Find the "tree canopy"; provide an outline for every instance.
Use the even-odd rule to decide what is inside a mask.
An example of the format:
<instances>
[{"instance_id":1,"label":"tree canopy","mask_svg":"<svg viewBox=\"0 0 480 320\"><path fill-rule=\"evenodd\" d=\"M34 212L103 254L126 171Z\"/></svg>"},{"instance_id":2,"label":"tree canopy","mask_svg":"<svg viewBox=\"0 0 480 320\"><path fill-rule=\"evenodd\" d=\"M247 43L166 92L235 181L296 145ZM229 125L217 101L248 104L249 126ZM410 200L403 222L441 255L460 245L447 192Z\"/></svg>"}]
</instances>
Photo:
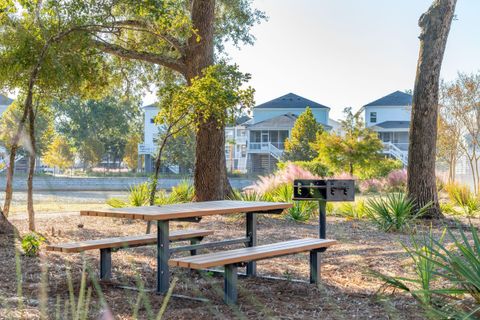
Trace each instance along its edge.
<instances>
[{"instance_id":1,"label":"tree canopy","mask_svg":"<svg viewBox=\"0 0 480 320\"><path fill-rule=\"evenodd\" d=\"M313 144L313 148L318 152L318 161L327 164L330 170L338 172L347 172L351 175L362 175L362 171L378 165L385 158L380 154L383 147L382 143L374 131L365 127L363 122L358 115L354 115L349 107L344 110L347 119L341 121L342 130L346 133L343 136L336 133L329 133L325 132L321 133L317 136L317 141Z\"/></svg>"},{"instance_id":2,"label":"tree canopy","mask_svg":"<svg viewBox=\"0 0 480 320\"><path fill-rule=\"evenodd\" d=\"M303 113L299 115L298 119L295 122L294 126L291 131L291 135L285 142L285 150L284 159L290 161L310 161L317 157L318 152L310 145L316 141L317 136L323 134L323 126L317 122L310 107L307 107Z\"/></svg>"}]
</instances>

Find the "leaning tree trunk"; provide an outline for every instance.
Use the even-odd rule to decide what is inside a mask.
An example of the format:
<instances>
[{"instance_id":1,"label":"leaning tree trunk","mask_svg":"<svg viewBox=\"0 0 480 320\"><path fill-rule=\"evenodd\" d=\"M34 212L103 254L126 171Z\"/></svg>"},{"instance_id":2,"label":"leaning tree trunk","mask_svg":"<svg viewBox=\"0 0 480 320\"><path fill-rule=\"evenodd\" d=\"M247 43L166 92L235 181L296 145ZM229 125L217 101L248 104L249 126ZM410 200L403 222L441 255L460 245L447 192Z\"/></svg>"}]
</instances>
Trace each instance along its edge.
<instances>
[{"instance_id":1,"label":"leaning tree trunk","mask_svg":"<svg viewBox=\"0 0 480 320\"><path fill-rule=\"evenodd\" d=\"M29 159L29 170L27 184L27 208L29 220L29 231L35 231L35 214L33 204L33 178L35 170L36 158L36 150L35 127L35 114L31 105L28 112L29 122L29 138L30 142Z\"/></svg>"},{"instance_id":2,"label":"leaning tree trunk","mask_svg":"<svg viewBox=\"0 0 480 320\"><path fill-rule=\"evenodd\" d=\"M433 203L425 216L425 218L440 218L442 215L439 207L436 180L435 168L438 112L439 83L441 66L449 32L457 0L436 0L427 12L420 17L419 24L421 29L420 40L420 49L414 90L410 130L410 137L408 167L408 179L407 183L408 195L415 200L418 207Z\"/></svg>"},{"instance_id":3,"label":"leaning tree trunk","mask_svg":"<svg viewBox=\"0 0 480 320\"><path fill-rule=\"evenodd\" d=\"M224 126L220 125L213 116L208 119L199 119L200 123L196 137L196 150L194 178L195 194L196 201L203 201L224 199L228 195L231 190L228 180L226 171ZM188 83L193 78L197 76L202 76L202 71L206 68L214 64L214 32L215 10L215 0L192 1L192 23L197 33L189 39L185 62L186 62L186 72L185 76ZM196 38L198 34L200 41Z\"/></svg>"}]
</instances>

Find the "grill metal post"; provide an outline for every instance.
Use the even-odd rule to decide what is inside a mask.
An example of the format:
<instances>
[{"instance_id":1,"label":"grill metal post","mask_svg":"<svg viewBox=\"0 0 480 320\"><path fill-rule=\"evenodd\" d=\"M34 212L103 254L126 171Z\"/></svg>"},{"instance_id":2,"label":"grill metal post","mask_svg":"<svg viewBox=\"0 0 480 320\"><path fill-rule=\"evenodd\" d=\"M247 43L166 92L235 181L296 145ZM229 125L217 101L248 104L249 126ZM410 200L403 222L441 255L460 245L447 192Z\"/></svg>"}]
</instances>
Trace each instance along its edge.
<instances>
[{"instance_id":1,"label":"grill metal post","mask_svg":"<svg viewBox=\"0 0 480 320\"><path fill-rule=\"evenodd\" d=\"M256 246L257 242L256 235L256 214L252 213L247 213L246 216L246 235L251 240L247 243L247 247L251 247ZM253 261L252 262L248 262L246 268L246 272L247 276L256 276L256 263L257 262Z\"/></svg>"},{"instance_id":2,"label":"grill metal post","mask_svg":"<svg viewBox=\"0 0 480 320\"><path fill-rule=\"evenodd\" d=\"M169 248L169 221L167 220L165 221L157 221L157 294L164 294L168 291L169 287L169 269L168 262L170 253Z\"/></svg>"},{"instance_id":3,"label":"grill metal post","mask_svg":"<svg viewBox=\"0 0 480 320\"><path fill-rule=\"evenodd\" d=\"M319 238L322 239L326 239L326 201L320 200L319 201Z\"/></svg>"}]
</instances>

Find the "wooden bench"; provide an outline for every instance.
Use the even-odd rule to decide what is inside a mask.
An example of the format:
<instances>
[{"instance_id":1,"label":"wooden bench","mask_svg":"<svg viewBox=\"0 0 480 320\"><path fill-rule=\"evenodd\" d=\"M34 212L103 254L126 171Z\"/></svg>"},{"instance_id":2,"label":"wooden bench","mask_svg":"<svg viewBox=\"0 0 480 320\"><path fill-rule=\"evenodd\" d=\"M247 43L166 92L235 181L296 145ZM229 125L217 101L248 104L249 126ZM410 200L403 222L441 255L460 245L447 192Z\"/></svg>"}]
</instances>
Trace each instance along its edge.
<instances>
[{"instance_id":1,"label":"wooden bench","mask_svg":"<svg viewBox=\"0 0 480 320\"><path fill-rule=\"evenodd\" d=\"M118 237L84 241L80 242L55 244L46 246L47 251L50 251L66 253L78 253L93 250L100 250L100 279L107 280L111 278L111 255L112 251L121 249L157 244L157 234L144 234L140 235ZM169 238L170 242L191 240L191 244L195 244L203 240L203 238L213 234L214 232L210 230L199 229L195 230L175 230L170 232ZM196 255L196 250L190 250L191 255Z\"/></svg>"},{"instance_id":2,"label":"wooden bench","mask_svg":"<svg viewBox=\"0 0 480 320\"><path fill-rule=\"evenodd\" d=\"M225 267L224 278L224 299L227 304L236 304L237 300L237 268L248 262L279 257L304 252L310 252L310 283L318 284L320 279L320 264L319 253L328 247L334 245L337 241L324 239L306 238L265 245L244 248L193 256L169 259L169 266L183 267L193 269L202 269L223 266Z\"/></svg>"}]
</instances>

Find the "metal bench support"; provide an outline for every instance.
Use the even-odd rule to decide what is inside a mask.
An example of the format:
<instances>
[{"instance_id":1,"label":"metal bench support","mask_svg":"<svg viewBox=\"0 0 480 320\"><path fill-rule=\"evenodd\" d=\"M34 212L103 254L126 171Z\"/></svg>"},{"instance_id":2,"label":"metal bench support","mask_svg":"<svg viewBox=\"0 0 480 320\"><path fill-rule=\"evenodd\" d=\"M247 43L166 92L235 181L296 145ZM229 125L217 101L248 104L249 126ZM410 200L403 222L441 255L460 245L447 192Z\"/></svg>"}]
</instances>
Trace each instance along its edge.
<instances>
[{"instance_id":1,"label":"metal bench support","mask_svg":"<svg viewBox=\"0 0 480 320\"><path fill-rule=\"evenodd\" d=\"M100 249L100 279L103 280L109 280L111 277L111 264L112 266L111 259L111 254L112 250L109 248L105 248L107 249Z\"/></svg>"},{"instance_id":2,"label":"metal bench support","mask_svg":"<svg viewBox=\"0 0 480 320\"><path fill-rule=\"evenodd\" d=\"M257 221L256 214L252 213L247 213L246 216L246 236L251 240L247 243L246 247L251 247L256 246L257 242L256 235L257 231L256 230L256 223ZM256 268L256 263L257 262L253 261L252 262L248 262L246 268L246 272L247 276L256 276L257 273Z\"/></svg>"},{"instance_id":3,"label":"metal bench support","mask_svg":"<svg viewBox=\"0 0 480 320\"><path fill-rule=\"evenodd\" d=\"M165 221L157 221L157 294L164 294L168 291L169 285L169 269L168 262L170 254L169 245L169 221L167 220Z\"/></svg>"},{"instance_id":4,"label":"metal bench support","mask_svg":"<svg viewBox=\"0 0 480 320\"><path fill-rule=\"evenodd\" d=\"M237 265L233 264L225 265L224 282L224 300L226 304L236 304L238 296L237 287L238 278L237 269Z\"/></svg>"},{"instance_id":5,"label":"metal bench support","mask_svg":"<svg viewBox=\"0 0 480 320\"><path fill-rule=\"evenodd\" d=\"M190 244L193 245L199 244L202 241L203 237L201 238L197 238L191 239ZM192 256L197 255L197 250L195 249L191 250L190 249L190 253Z\"/></svg>"},{"instance_id":6,"label":"metal bench support","mask_svg":"<svg viewBox=\"0 0 480 320\"><path fill-rule=\"evenodd\" d=\"M310 252L310 283L319 285L321 276L320 256L320 252L317 250L313 250L311 251Z\"/></svg>"}]
</instances>

